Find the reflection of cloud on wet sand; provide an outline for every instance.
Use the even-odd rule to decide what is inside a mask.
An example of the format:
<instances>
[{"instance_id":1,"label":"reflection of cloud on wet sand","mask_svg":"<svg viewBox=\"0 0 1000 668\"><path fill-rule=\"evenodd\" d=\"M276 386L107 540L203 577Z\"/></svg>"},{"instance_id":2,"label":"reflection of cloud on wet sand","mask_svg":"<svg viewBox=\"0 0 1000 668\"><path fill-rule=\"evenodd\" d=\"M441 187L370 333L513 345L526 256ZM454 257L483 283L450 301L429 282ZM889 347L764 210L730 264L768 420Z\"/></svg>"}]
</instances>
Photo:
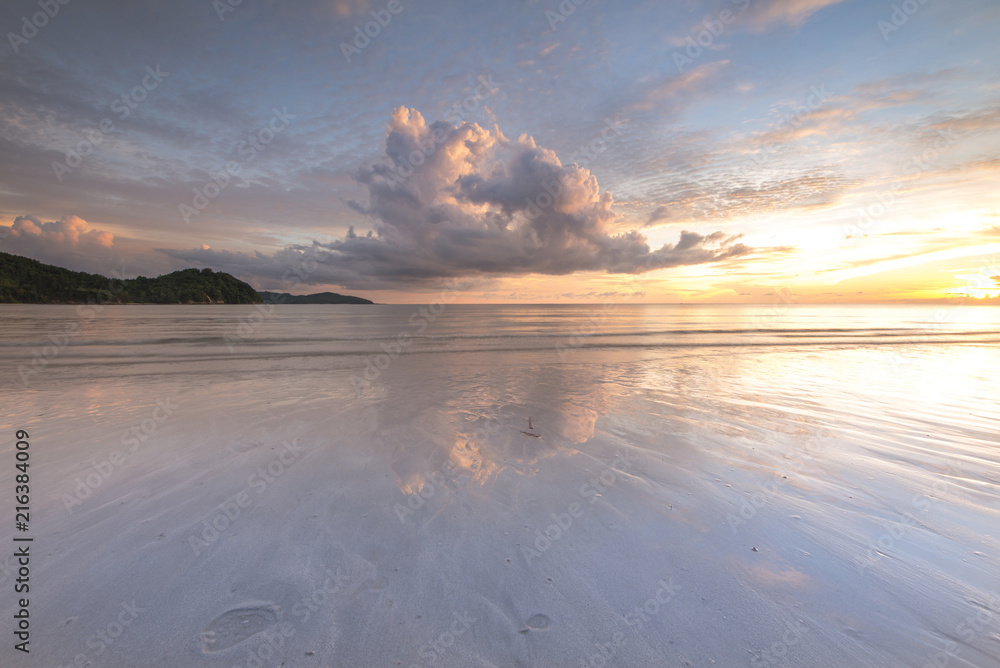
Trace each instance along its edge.
<instances>
[{"instance_id":1,"label":"reflection of cloud on wet sand","mask_svg":"<svg viewBox=\"0 0 1000 668\"><path fill-rule=\"evenodd\" d=\"M495 417L482 417L458 426L459 415L441 407L425 410L410 423L379 427L377 438L386 454L391 458L390 467L395 476L397 486L405 495L416 494L445 480L446 485L471 480L484 487L507 468L523 475L532 475L541 459L551 456L557 451L543 437L535 438L523 434L513 420L506 421Z\"/></svg>"},{"instance_id":2,"label":"reflection of cloud on wet sand","mask_svg":"<svg viewBox=\"0 0 1000 668\"><path fill-rule=\"evenodd\" d=\"M811 582L811 578L807 575L790 566L781 567L777 566L772 568L765 564L756 564L745 569L746 573L758 584L765 587L777 587L798 588L803 587Z\"/></svg>"},{"instance_id":3,"label":"reflection of cloud on wet sand","mask_svg":"<svg viewBox=\"0 0 1000 668\"><path fill-rule=\"evenodd\" d=\"M415 374L402 359L385 373L395 375L393 392L376 401L370 408L373 416L373 445L388 462L395 483L404 494L429 493L441 485L442 475L446 486L486 488L507 471L520 476L535 476L544 461L585 451L598 433L597 420L608 413L617 386L601 376L558 365L539 366L531 373L511 373L510 369L491 369L488 373L457 363L459 358L442 358L432 373ZM453 391L461 379L462 393Z\"/></svg>"},{"instance_id":4,"label":"reflection of cloud on wet sand","mask_svg":"<svg viewBox=\"0 0 1000 668\"><path fill-rule=\"evenodd\" d=\"M390 460L389 465L395 477L397 486L405 494L416 494L427 484L429 474L448 468L450 454L444 445L449 437L449 431L453 437L454 430L440 412L433 409L426 409L407 420L395 422L388 417L384 405L378 412L377 425L374 436L376 443Z\"/></svg>"},{"instance_id":5,"label":"reflection of cloud on wet sand","mask_svg":"<svg viewBox=\"0 0 1000 668\"><path fill-rule=\"evenodd\" d=\"M594 437L596 424L599 414L596 410L571 402L563 402L554 409L552 428L560 437L574 444L582 444Z\"/></svg>"},{"instance_id":6,"label":"reflection of cloud on wet sand","mask_svg":"<svg viewBox=\"0 0 1000 668\"><path fill-rule=\"evenodd\" d=\"M540 461L555 455L559 451L545 436L544 432L536 422L534 432L528 431L528 419L518 414L524 411L508 407L501 414L503 418L496 416L480 417L467 426L466 430L457 435L451 452L452 458L461 467L471 473L474 479L484 485L503 471L509 469L522 475L532 475L536 472ZM539 433L537 438L529 433Z\"/></svg>"},{"instance_id":7,"label":"reflection of cloud on wet sand","mask_svg":"<svg viewBox=\"0 0 1000 668\"><path fill-rule=\"evenodd\" d=\"M467 477L483 487L507 469L522 475L534 475L541 461L567 452L567 447L585 443L594 437L596 423L600 413L594 408L579 404L578 400L558 402L553 409L535 404L531 416L527 405L504 406L493 412L474 417L445 407L427 409L406 424L379 427L378 439L384 450L392 459L390 466L395 475L397 487L405 494L415 494L434 482L431 478L440 473L450 480ZM534 427L533 431L528 430L530 416Z\"/></svg>"}]
</instances>

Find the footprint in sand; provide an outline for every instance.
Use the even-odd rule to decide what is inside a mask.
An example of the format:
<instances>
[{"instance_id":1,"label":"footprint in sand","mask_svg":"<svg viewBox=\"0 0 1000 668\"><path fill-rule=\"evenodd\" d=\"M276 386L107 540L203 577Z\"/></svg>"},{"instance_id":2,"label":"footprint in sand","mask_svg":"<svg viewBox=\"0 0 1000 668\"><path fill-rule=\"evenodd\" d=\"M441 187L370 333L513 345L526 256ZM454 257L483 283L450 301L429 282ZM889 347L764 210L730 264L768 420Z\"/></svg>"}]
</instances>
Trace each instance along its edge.
<instances>
[{"instance_id":1,"label":"footprint in sand","mask_svg":"<svg viewBox=\"0 0 1000 668\"><path fill-rule=\"evenodd\" d=\"M550 618L543 614L535 614L526 621L524 627L518 632L522 633L526 633L533 630L537 631L546 629L550 626L551 622Z\"/></svg>"},{"instance_id":2,"label":"footprint in sand","mask_svg":"<svg viewBox=\"0 0 1000 668\"><path fill-rule=\"evenodd\" d=\"M265 630L279 621L280 606L275 605L257 607L237 608L224 613L209 623L199 635L204 652L218 652L233 646L252 636Z\"/></svg>"}]
</instances>

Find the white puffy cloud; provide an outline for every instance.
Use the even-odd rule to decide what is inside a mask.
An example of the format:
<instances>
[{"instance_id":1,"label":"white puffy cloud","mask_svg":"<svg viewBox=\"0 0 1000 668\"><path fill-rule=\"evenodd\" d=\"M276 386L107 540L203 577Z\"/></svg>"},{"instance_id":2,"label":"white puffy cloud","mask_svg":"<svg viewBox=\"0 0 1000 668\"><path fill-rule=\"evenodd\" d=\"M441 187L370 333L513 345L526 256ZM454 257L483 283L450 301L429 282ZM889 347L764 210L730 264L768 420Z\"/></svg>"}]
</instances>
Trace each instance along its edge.
<instances>
[{"instance_id":1,"label":"white puffy cloud","mask_svg":"<svg viewBox=\"0 0 1000 668\"><path fill-rule=\"evenodd\" d=\"M309 273L307 282L355 287L402 287L410 283L452 277L539 274L561 275L581 271L636 273L669 267L720 261L752 252L737 237L719 232L707 235L683 231L678 242L652 250L640 232L614 233L613 195L601 191L595 176L576 164L564 165L553 151L540 147L528 135L511 142L496 126L489 130L469 121L456 126L442 120L429 125L418 111L402 107L394 111L387 132L384 158L356 176L368 191L368 203L352 202L353 207L371 217L373 231L361 236L350 230L345 238L315 247L290 247L271 256L219 252L206 249L164 252L176 258L208 264L243 273L278 278L306 253L323 255L322 264Z\"/></svg>"},{"instance_id":2,"label":"white puffy cloud","mask_svg":"<svg viewBox=\"0 0 1000 668\"><path fill-rule=\"evenodd\" d=\"M76 270L104 273L119 260L114 244L115 240L112 233L91 227L84 219L74 215L66 216L56 221L43 222L38 216L22 215L15 218L10 227L0 226L0 251L28 257L47 263Z\"/></svg>"},{"instance_id":3,"label":"white puffy cloud","mask_svg":"<svg viewBox=\"0 0 1000 668\"><path fill-rule=\"evenodd\" d=\"M75 215L65 216L58 221L43 222L37 217L30 215L26 216L17 216L7 234L7 240L15 244L17 240L32 242L39 241L51 246L75 247L81 245L109 248L113 246L114 237L111 233L89 227L86 221Z\"/></svg>"}]
</instances>

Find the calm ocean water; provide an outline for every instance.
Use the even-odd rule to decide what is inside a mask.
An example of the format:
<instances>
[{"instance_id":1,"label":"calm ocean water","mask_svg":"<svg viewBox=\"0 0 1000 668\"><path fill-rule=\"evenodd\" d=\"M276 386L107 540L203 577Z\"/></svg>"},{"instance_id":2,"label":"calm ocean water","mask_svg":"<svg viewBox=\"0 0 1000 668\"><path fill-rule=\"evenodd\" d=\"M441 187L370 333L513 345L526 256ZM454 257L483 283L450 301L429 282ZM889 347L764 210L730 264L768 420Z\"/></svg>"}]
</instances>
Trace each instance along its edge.
<instances>
[{"instance_id":1,"label":"calm ocean water","mask_svg":"<svg viewBox=\"0 0 1000 668\"><path fill-rule=\"evenodd\" d=\"M763 355L785 348L803 351L862 349L892 354L931 353L1000 344L1000 308L952 306L796 306L730 306L622 305L593 306L561 305L521 306L483 305L411 306L407 305L341 306L216 307L212 306L111 306L98 313L89 307L16 305L1 306L0 337L5 371L15 373L20 365L39 368L51 358L53 367L111 364L115 374L175 372L179 363L192 373L254 369L308 361L308 368L351 368L368 355L386 352L386 346L405 354L502 356L506 352L534 353L536 361L585 361L581 355L592 351L651 354L698 349L700 354Z\"/></svg>"},{"instance_id":2,"label":"calm ocean water","mask_svg":"<svg viewBox=\"0 0 1000 668\"><path fill-rule=\"evenodd\" d=\"M607 306L384 305L370 306L123 306L91 311L89 307L16 305L1 307L0 364L9 409L57 411L71 397L100 394L105 416L159 392L190 392L198 388L232 388L214 398L219 401L237 396L252 404L255 396L290 402L328 397L346 401L411 403L410 392L435 400L463 415L497 415L504 407L570 400L590 413L605 415L631 411L628 405L616 406L615 395L641 396L659 405L696 407L709 430L730 406L753 400L831 423L869 418L889 427L922 430L922 421L937 420L937 429L974 430L973 448L993 448L977 438L996 430L995 378L1000 377L1000 308L952 306L697 306L612 304ZM948 447L969 445L957 434Z\"/></svg>"},{"instance_id":3,"label":"calm ocean water","mask_svg":"<svg viewBox=\"0 0 1000 668\"><path fill-rule=\"evenodd\" d=\"M854 435L865 445L923 432L936 439L935 450L995 458L999 406L995 397L995 379L1000 376L1000 308L951 306L697 306L612 304L607 306L386 305L366 306L123 306L96 312L72 306L5 306L0 324L0 371L6 380L3 392L11 414L75 415L80 397L88 397L85 410L108 420L127 420L131 411L164 395L206 396L237 413L261 405L335 402L341 409L380 408L386 418L413 419L425 405L467 432L481 418L503 419L539 404L559 412L562 423L582 418L581 435L592 434L598 417L641 419L671 430L679 412L687 430L761 435L762 443L784 443L783 433L812 423L817 431Z\"/></svg>"},{"instance_id":4,"label":"calm ocean water","mask_svg":"<svg viewBox=\"0 0 1000 668\"><path fill-rule=\"evenodd\" d=\"M954 637L969 665L999 665L1000 643L981 623L966 643L964 621L983 610L996 586L1000 435L1000 309L983 307L825 306L278 306L123 306L94 312L70 306L0 306L0 366L3 434L26 428L33 438L32 512L46 556L35 565L41 588L32 613L55 640L38 651L46 666L68 664L95 631L89 617L114 620L119 602L137 600L148 612L118 643L109 665L236 665L258 641L251 638L217 654L203 652L202 635L229 611L294 609L334 567L368 578L318 612L323 622L298 620L285 657L293 665L308 651L328 646L326 665L419 665L422 644L439 636L457 610L482 621L481 629L457 642L440 665L585 665L595 642L615 637L625 613L651 598L668 575L683 588L670 609L615 649L622 665L872 665L926 665ZM805 636L776 664L765 659L793 624L803 624ZM550 645L518 631L539 613L548 620ZM583 506L564 538L548 525ZM250 502L230 521L225 504L242 490ZM282 444L295 441L305 454L286 457Z\"/></svg>"},{"instance_id":5,"label":"calm ocean water","mask_svg":"<svg viewBox=\"0 0 1000 668\"><path fill-rule=\"evenodd\" d=\"M248 398L264 387L290 400L307 395L383 400L418 386L425 396L465 394L472 410L495 414L500 404L529 402L523 395L541 379L558 395L584 396L614 385L623 391L652 393L657 400L695 402L704 407L767 393L769 403L783 407L809 401L808 411L847 417L869 412L874 402L902 416L920 409L946 423L985 419L993 429L998 412L992 383L1000 374L1000 308L952 306L700 306L610 304L593 306L403 305L349 306L117 306L95 311L89 307L16 305L2 307L0 326L0 368L11 407L38 400L35 391L70 397L82 386L106 396L105 410L163 386L188 389L236 382Z\"/></svg>"}]
</instances>

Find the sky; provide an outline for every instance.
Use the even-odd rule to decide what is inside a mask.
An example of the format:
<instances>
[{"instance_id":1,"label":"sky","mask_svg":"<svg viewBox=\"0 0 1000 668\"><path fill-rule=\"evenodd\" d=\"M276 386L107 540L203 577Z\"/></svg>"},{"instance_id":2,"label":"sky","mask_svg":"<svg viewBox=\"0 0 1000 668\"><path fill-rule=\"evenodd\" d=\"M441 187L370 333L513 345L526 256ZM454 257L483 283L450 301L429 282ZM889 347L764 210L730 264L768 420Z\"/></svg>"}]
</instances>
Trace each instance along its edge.
<instances>
[{"instance_id":1,"label":"sky","mask_svg":"<svg viewBox=\"0 0 1000 668\"><path fill-rule=\"evenodd\" d=\"M664 303L886 302L1000 295L1000 49L996 36L1000 6L995 0L692 0L651 2L599 0L444 1L426 0L178 0L170 3L70 0L7 0L0 16L0 250L71 268L119 277L154 276L190 266L228 272L263 290L349 293L386 303L427 303L445 290L460 302L501 303L643 302Z\"/></svg>"}]
</instances>

